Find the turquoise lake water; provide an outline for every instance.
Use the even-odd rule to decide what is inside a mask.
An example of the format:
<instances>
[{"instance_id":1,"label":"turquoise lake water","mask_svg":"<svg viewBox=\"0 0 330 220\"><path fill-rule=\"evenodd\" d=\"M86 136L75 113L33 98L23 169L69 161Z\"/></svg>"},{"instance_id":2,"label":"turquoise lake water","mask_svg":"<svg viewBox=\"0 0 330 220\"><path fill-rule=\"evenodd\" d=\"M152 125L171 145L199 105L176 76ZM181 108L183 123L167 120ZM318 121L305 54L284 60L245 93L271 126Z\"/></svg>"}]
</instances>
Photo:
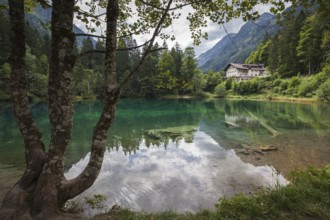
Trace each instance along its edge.
<instances>
[{"instance_id":1,"label":"turquoise lake water","mask_svg":"<svg viewBox=\"0 0 330 220\"><path fill-rule=\"evenodd\" d=\"M319 166L330 163L330 105L269 102L237 100L134 100L124 99L119 102L115 120L109 134L106 153L101 173L95 184L76 200L83 203L84 197L102 193L107 197L106 206L117 204L136 210L151 212L171 209L178 212L197 211L203 208L212 208L219 198L224 196L229 197L239 192L252 192L260 186L271 186L277 183L286 184L285 176L289 170L310 165ZM92 132L102 107L102 102L76 102L72 142L66 154L66 177L70 178L78 175L88 161ZM6 176L6 170L14 168L21 171L24 167L23 142L17 129L13 113L8 104L0 102L0 171ZM32 107L35 119L43 134L44 141L48 143L50 136L46 104L40 103ZM243 146L265 146L270 145L277 147L278 151L268 153L264 156L250 158L236 153ZM155 137L147 135L155 131L176 131L175 135L164 132ZM188 127L191 132L185 132Z\"/></svg>"}]
</instances>

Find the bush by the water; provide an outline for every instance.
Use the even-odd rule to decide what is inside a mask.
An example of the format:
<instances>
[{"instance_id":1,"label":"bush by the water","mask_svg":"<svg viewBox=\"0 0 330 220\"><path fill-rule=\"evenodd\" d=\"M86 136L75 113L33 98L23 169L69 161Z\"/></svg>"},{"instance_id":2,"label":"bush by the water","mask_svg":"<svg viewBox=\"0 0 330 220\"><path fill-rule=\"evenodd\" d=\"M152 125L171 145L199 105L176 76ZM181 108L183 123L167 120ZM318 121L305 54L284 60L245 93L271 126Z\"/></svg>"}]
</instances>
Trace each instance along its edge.
<instances>
[{"instance_id":1,"label":"bush by the water","mask_svg":"<svg viewBox=\"0 0 330 220\"><path fill-rule=\"evenodd\" d=\"M226 87L225 83L222 83L218 84L215 88L215 95L218 97L222 98L226 96L227 90L226 92Z\"/></svg>"},{"instance_id":2,"label":"bush by the water","mask_svg":"<svg viewBox=\"0 0 330 220\"><path fill-rule=\"evenodd\" d=\"M317 92L318 98L327 102L330 103L330 79L329 79L324 83L322 84Z\"/></svg>"}]
</instances>

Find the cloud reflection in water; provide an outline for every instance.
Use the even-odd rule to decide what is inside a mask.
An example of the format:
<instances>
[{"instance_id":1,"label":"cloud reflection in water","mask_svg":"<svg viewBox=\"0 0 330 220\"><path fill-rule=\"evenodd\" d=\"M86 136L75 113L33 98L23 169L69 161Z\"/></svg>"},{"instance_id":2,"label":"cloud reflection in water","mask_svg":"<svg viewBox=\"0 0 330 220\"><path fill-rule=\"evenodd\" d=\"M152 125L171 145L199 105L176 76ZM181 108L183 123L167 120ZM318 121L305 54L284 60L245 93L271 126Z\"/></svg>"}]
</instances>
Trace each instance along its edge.
<instances>
[{"instance_id":1,"label":"cloud reflection in water","mask_svg":"<svg viewBox=\"0 0 330 220\"><path fill-rule=\"evenodd\" d=\"M100 174L93 186L77 198L77 201L83 201L82 197L89 197L95 194L101 194L107 197L106 206L110 207L115 204L135 210L150 212L156 212L170 210L180 212L193 211L198 211L204 208L212 209L220 197L229 197L236 193L253 191L256 187L265 186L273 186L277 183L285 185L287 182L283 176L277 174L272 167L266 166L256 166L242 162L233 150L226 150L217 144L210 136L203 132L197 131L194 137L193 143L186 143L180 140L179 144L172 142L168 144L166 149L163 147L156 147L146 148L145 143L141 143L140 149L134 154L126 156L122 150L116 151L106 151L102 169ZM74 165L66 174L66 178L72 178L79 174L89 161L89 154Z\"/></svg>"}]
</instances>

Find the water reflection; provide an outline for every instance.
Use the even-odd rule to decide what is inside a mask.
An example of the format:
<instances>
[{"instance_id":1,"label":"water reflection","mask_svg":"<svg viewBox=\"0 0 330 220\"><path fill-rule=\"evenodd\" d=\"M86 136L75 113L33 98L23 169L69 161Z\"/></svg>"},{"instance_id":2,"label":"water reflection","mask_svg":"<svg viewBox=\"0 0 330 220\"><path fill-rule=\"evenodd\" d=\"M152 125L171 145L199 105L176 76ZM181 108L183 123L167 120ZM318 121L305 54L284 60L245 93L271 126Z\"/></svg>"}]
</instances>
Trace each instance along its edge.
<instances>
[{"instance_id":1,"label":"water reflection","mask_svg":"<svg viewBox=\"0 0 330 220\"><path fill-rule=\"evenodd\" d=\"M272 167L266 166L255 166L242 162L233 150L226 150L207 134L201 131L197 131L191 144L182 140L177 142L169 141L165 150L164 143L159 147L154 147L148 148L144 138L138 149L127 157L121 147L118 151L107 151L100 175L94 185L76 200L82 202L84 197L92 196L94 194L103 194L108 198L106 206L110 207L116 204L136 210L151 212L170 210L181 212L192 211L198 211L203 208L212 208L219 198L224 196L229 197L238 192L250 192L261 186L273 186L275 183L286 184L286 180L282 176L277 174ZM69 170L65 177L71 178L79 174L87 163L90 155L88 154Z\"/></svg>"},{"instance_id":2,"label":"water reflection","mask_svg":"<svg viewBox=\"0 0 330 220\"><path fill-rule=\"evenodd\" d=\"M271 167L262 165L270 164L283 174L295 168L302 168L309 165L320 166L330 163L330 111L327 105L246 101L238 100L214 100L210 101L194 100L121 100L118 107L115 120L110 130L107 142L107 151L101 175L94 186L84 196L101 193L107 195L109 206L115 202L134 209L150 211L158 211L170 209L179 211L198 210L205 207L211 208L220 196L229 196L238 192L248 192L259 186L272 184L278 179L285 182L282 176L277 176ZM70 177L79 173L88 161L93 129L98 119L102 106L102 102L76 102L72 142L66 153L66 168ZM22 170L24 166L24 155L23 142L18 130L11 108L0 103L0 168L9 166ZM253 146L272 145L278 147L277 151L259 158L246 160L240 155L242 160L236 155L233 149L242 144ZM46 104L41 103L32 107L32 111L43 135L46 146L49 141L49 127ZM147 134L151 131L163 131L153 137ZM269 127L279 132L281 135L274 136L270 131ZM185 128L193 128L189 134Z\"/></svg>"},{"instance_id":3,"label":"water reflection","mask_svg":"<svg viewBox=\"0 0 330 220\"><path fill-rule=\"evenodd\" d=\"M312 154L314 159L309 161L304 159L308 165L322 165L329 162L330 150L330 112L328 106L316 104L279 103L273 102L262 102L239 100L214 100L210 101L196 100L121 100L118 106L115 120L110 130L107 142L108 148L117 151L121 148L128 155L138 151L143 142L148 146L160 145L164 143L175 142L177 138L164 137L160 140L147 138L145 134L149 130L188 126L192 126L204 132L210 136L225 149L232 149L243 143L254 146L259 146L271 144L285 150L290 148L290 152L282 153L296 156L291 158L292 164L302 162L302 156ZM75 114L72 141L66 153L66 168L77 162L89 152L91 144L92 133L102 108L102 102L81 102L75 103ZM7 105L0 103L0 163L22 168L24 164L24 155L23 142L18 130L11 108ZM47 146L50 137L46 103L42 103L31 107L38 125L43 133L43 138ZM256 118L263 121L270 127L282 134L275 138ZM237 124L237 128L230 124ZM251 113L256 117L251 117ZM181 137L188 139L190 137Z\"/></svg>"}]
</instances>

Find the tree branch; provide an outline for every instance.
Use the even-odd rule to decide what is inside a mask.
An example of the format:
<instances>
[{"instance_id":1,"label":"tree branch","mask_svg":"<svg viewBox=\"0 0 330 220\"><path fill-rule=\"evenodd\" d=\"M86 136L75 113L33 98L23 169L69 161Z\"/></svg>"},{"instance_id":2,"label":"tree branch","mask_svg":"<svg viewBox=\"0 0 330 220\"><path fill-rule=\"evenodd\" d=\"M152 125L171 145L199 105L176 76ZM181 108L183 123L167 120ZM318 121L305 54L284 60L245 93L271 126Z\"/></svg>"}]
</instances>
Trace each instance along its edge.
<instances>
[{"instance_id":1,"label":"tree branch","mask_svg":"<svg viewBox=\"0 0 330 220\"><path fill-rule=\"evenodd\" d=\"M106 35L107 39L106 44L105 67L106 81L106 95L103 110L94 130L91 149L90 159L85 169L81 172L79 176L71 180L63 181L61 184L61 200L65 201L78 195L84 191L92 185L98 176L102 165L105 149L105 143L108 131L111 125L115 115L116 105L120 92L118 85L116 74L116 60L117 38L117 22L119 15L119 9L118 0L108 0L107 13L107 28Z\"/></svg>"},{"instance_id":2,"label":"tree branch","mask_svg":"<svg viewBox=\"0 0 330 220\"><path fill-rule=\"evenodd\" d=\"M39 177L33 200L33 210L44 210L50 204L57 204L59 207L64 202L58 194L60 184L64 177L64 154L71 140L73 120L73 69L75 61L75 56L73 55L74 39L73 27L74 7L74 0L68 0L64 1L58 0L53 0L51 30L52 34L51 53L48 90L49 102L48 106L51 131L51 138L44 167Z\"/></svg>"},{"instance_id":3,"label":"tree branch","mask_svg":"<svg viewBox=\"0 0 330 220\"><path fill-rule=\"evenodd\" d=\"M93 37L97 38L106 39L106 36L101 35L97 35L84 33L76 33L75 36L78 37ZM137 32L135 33L130 33L125 35L119 36L118 35L117 39L126 38L131 36L135 34L137 34Z\"/></svg>"},{"instance_id":4,"label":"tree branch","mask_svg":"<svg viewBox=\"0 0 330 220\"><path fill-rule=\"evenodd\" d=\"M13 105L15 116L19 129L24 140L25 150L25 159L26 167L24 173L20 179L7 194L3 200L2 207L8 210L8 215L12 215L12 218L20 218L17 214L26 212L28 208L27 203L31 194L35 189L38 178L43 166L45 158L45 152L44 145L41 139L41 133L33 120L28 98L28 90L25 59L26 55L25 19L24 6L24 0L9 0L8 3L9 7L9 11L11 35L11 42L16 42L11 44L11 50L9 60L11 71L10 83L11 93L11 98ZM14 210L14 215L11 214ZM22 218L26 218L26 215Z\"/></svg>"},{"instance_id":5,"label":"tree branch","mask_svg":"<svg viewBox=\"0 0 330 220\"><path fill-rule=\"evenodd\" d=\"M179 9L181 9L186 6L191 5L190 3L183 4L176 6L177 7L166 9L168 8L162 8L155 5L147 2L143 0L138 0L142 3L150 7L154 8L158 10L163 11L168 10L166 11L171 11Z\"/></svg>"},{"instance_id":6,"label":"tree branch","mask_svg":"<svg viewBox=\"0 0 330 220\"><path fill-rule=\"evenodd\" d=\"M78 37L93 37L97 38L106 39L106 37L101 35L88 34L84 33L76 33L75 36Z\"/></svg>"},{"instance_id":7,"label":"tree branch","mask_svg":"<svg viewBox=\"0 0 330 220\"><path fill-rule=\"evenodd\" d=\"M12 72L11 73L10 85L11 89L11 97L14 108L16 120L20 131L24 139L25 149L26 170L32 173L29 175L36 177L39 173L42 167L37 167L31 170L31 161L33 160L36 150L42 152L44 155L44 145L41 139L42 135L33 119L28 98L28 90L25 59L26 55L26 47L24 9L24 0L13 0L9 2L9 12L11 24L11 35L12 41L17 43L11 45L11 52L9 60Z\"/></svg>"},{"instance_id":8,"label":"tree branch","mask_svg":"<svg viewBox=\"0 0 330 220\"><path fill-rule=\"evenodd\" d=\"M88 54L95 53L106 53L106 51L104 50L88 50L90 51L85 51L81 53L80 53L76 56L78 57L76 58L81 57ZM150 42L150 40L145 43L134 47L124 48L117 48L116 51L126 51L140 48L146 45Z\"/></svg>"}]
</instances>

